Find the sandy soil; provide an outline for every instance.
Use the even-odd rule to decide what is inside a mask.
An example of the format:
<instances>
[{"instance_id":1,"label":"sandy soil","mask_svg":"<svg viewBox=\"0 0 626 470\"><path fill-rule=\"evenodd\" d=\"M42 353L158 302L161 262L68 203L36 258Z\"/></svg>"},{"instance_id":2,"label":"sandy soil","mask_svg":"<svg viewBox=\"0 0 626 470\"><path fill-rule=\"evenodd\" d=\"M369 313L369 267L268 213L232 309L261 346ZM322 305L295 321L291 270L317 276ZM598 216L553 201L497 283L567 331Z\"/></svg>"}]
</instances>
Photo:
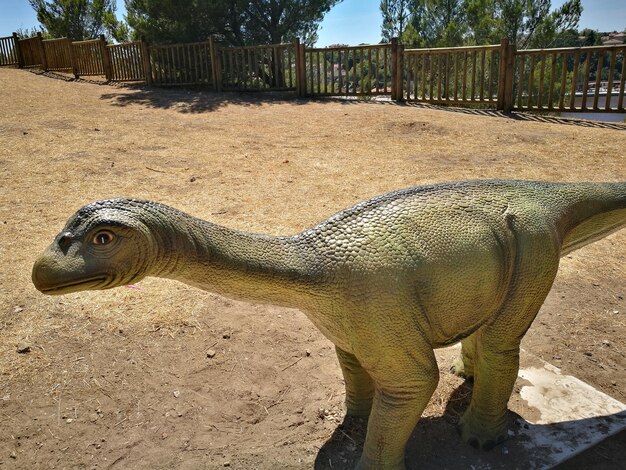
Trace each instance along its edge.
<instances>
[{"instance_id":1,"label":"sandy soil","mask_svg":"<svg viewBox=\"0 0 626 470\"><path fill-rule=\"evenodd\" d=\"M67 81L18 70L0 70L0 468L347 468L355 461L363 435L363 426L339 426L343 419L343 385L332 345L296 310L236 302L170 281L149 279L132 288L49 297L39 294L30 283L31 264L76 209L90 201L116 196L131 196L157 200L214 222L249 231L284 234L297 232L360 200L393 189L427 183L476 178L516 178L570 181L626 181L626 126L580 123L552 118L533 118L359 101L307 102L268 96L203 93L199 91L146 89ZM626 400L626 230L565 257L553 289L522 347L621 401ZM470 392L464 385L438 391L409 444L408 467L431 461L427 468L469 468L476 455L460 446L453 427ZM626 432L592 449L563 468L624 468ZM510 462L509 468L524 467L524 462Z\"/></svg>"}]
</instances>

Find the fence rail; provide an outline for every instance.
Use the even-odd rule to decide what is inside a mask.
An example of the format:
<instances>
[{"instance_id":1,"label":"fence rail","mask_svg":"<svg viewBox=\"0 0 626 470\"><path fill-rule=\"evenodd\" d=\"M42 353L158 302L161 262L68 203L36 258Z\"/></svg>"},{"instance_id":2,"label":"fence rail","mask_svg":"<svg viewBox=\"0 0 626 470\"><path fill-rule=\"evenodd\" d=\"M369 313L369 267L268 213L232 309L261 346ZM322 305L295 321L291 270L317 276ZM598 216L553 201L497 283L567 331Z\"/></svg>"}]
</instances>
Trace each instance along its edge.
<instances>
[{"instance_id":1,"label":"fence rail","mask_svg":"<svg viewBox=\"0 0 626 470\"><path fill-rule=\"evenodd\" d=\"M242 47L219 47L212 38L203 42L167 45L147 45L143 40L121 44L106 44L105 38L73 42L66 38L43 40L42 35L20 40L15 33L11 36L0 38L0 66L15 66L72 73L76 76L102 75L113 81L141 81L159 86L202 85L221 91L295 91L300 96L390 96L392 100L466 106L488 106L503 110L546 111L625 112L626 45L524 50L518 50L505 39L498 45L450 48L406 49L395 39L389 44L312 48L307 48L296 39L293 43Z\"/></svg>"},{"instance_id":2,"label":"fence rail","mask_svg":"<svg viewBox=\"0 0 626 470\"><path fill-rule=\"evenodd\" d=\"M17 50L17 34L14 33L12 36L4 37L0 37L0 66L19 66L19 58Z\"/></svg>"},{"instance_id":3,"label":"fence rail","mask_svg":"<svg viewBox=\"0 0 626 470\"><path fill-rule=\"evenodd\" d=\"M516 83L514 108L523 110L594 111L610 112L615 111L624 111L624 93L626 75L625 46L602 46L566 49L527 50L517 51L515 69Z\"/></svg>"},{"instance_id":4,"label":"fence rail","mask_svg":"<svg viewBox=\"0 0 626 470\"><path fill-rule=\"evenodd\" d=\"M166 86L185 85L213 85L213 70L210 51L211 47L210 41L185 44L180 44L149 47L149 54L150 72L153 84Z\"/></svg>"},{"instance_id":5,"label":"fence rail","mask_svg":"<svg viewBox=\"0 0 626 470\"><path fill-rule=\"evenodd\" d=\"M239 90L243 91L266 90L284 91L296 89L296 44L279 44L277 45L219 48L218 53L221 87L226 90Z\"/></svg>"},{"instance_id":6,"label":"fence rail","mask_svg":"<svg viewBox=\"0 0 626 470\"><path fill-rule=\"evenodd\" d=\"M144 61L143 50L141 41L106 46L109 57L112 72L111 76L111 80L116 81L143 81L147 78L144 68Z\"/></svg>"},{"instance_id":7,"label":"fence rail","mask_svg":"<svg viewBox=\"0 0 626 470\"><path fill-rule=\"evenodd\" d=\"M304 62L306 67L306 93L313 95L335 96L340 95L382 95L391 93L392 75L391 67L392 61L392 50L389 44L368 46L317 48L306 49Z\"/></svg>"},{"instance_id":8,"label":"fence rail","mask_svg":"<svg viewBox=\"0 0 626 470\"><path fill-rule=\"evenodd\" d=\"M57 71L72 71L73 67L72 48L70 39L65 38L44 40L42 42L48 70Z\"/></svg>"},{"instance_id":9,"label":"fence rail","mask_svg":"<svg viewBox=\"0 0 626 470\"><path fill-rule=\"evenodd\" d=\"M75 76L84 76L105 75L103 56L103 46L100 39L96 39L92 40L72 42Z\"/></svg>"},{"instance_id":10,"label":"fence rail","mask_svg":"<svg viewBox=\"0 0 626 470\"><path fill-rule=\"evenodd\" d=\"M439 104L497 104L498 100L500 63L502 58L500 45L492 46L426 49L404 50L404 96L407 101L418 101Z\"/></svg>"}]
</instances>

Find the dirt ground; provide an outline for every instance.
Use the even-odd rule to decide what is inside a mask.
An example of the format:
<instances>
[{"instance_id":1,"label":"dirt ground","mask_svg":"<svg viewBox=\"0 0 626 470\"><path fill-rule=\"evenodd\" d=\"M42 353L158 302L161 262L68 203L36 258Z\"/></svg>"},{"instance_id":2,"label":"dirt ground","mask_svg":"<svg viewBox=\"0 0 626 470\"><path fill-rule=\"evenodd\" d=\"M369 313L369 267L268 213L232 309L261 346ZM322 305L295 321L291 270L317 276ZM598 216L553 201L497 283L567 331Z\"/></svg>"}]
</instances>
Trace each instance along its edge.
<instances>
[{"instance_id":1,"label":"dirt ground","mask_svg":"<svg viewBox=\"0 0 626 470\"><path fill-rule=\"evenodd\" d=\"M364 426L343 424L343 384L332 346L299 311L233 301L171 281L148 279L132 287L47 298L36 291L30 280L31 265L76 209L90 201L117 196L130 196L156 200L217 223L246 231L293 234L362 199L398 188L443 181L484 178L537 179L555 181L626 181L626 125L592 124L545 117L536 118L361 101L307 102L263 95L215 94L201 91L147 89L68 81L19 70L0 70L0 468L347 468L358 458ZM523 342L524 348L622 402L626 402L626 229L564 258L552 292ZM464 384L437 392L409 444L407 465L412 469L427 461L426 468L470 468L477 452L463 448L452 428L470 392ZM621 432L561 468L625 468L626 433ZM525 468L524 462L510 461L507 468Z\"/></svg>"}]
</instances>

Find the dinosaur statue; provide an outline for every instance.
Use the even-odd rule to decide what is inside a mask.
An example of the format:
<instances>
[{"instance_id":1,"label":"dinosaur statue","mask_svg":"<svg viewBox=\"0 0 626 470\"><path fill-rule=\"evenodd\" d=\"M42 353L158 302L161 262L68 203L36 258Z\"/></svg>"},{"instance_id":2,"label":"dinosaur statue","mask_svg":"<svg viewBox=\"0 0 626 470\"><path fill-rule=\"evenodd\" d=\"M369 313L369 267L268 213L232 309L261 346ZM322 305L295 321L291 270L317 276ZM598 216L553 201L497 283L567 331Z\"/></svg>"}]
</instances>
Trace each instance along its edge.
<instances>
[{"instance_id":1,"label":"dinosaur statue","mask_svg":"<svg viewBox=\"0 0 626 470\"><path fill-rule=\"evenodd\" d=\"M347 416L368 417L367 435L358 468L404 469L404 447L438 382L438 369L433 350L461 341L463 351L453 367L457 374L474 378L473 398L460 423L462 438L471 445L487 449L502 441L507 431L507 403L518 373L520 341L538 312L554 281L560 257L626 226L626 183L557 183L513 181L469 181L417 187L388 193L357 204L294 236L278 237L245 233L206 222L159 203L133 199L110 199L81 207L34 265L32 279L37 289L46 294L62 294L90 289L107 289L138 281L147 276L166 277L233 298L300 308L334 345L345 380Z\"/></svg>"}]
</instances>

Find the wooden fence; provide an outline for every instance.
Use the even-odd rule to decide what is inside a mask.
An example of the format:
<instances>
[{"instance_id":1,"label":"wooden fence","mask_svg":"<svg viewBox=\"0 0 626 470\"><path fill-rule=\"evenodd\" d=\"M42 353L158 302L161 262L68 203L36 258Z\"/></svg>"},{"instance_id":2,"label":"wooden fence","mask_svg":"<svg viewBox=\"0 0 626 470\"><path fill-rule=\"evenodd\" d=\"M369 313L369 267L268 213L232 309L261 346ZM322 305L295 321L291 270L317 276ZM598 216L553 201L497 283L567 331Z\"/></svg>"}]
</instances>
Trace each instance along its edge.
<instances>
[{"instance_id":1,"label":"wooden fence","mask_svg":"<svg viewBox=\"0 0 626 470\"><path fill-rule=\"evenodd\" d=\"M116 81L146 81L146 73L144 59L144 49L142 41L133 42L106 46L109 57L111 72L111 80Z\"/></svg>"},{"instance_id":2,"label":"wooden fence","mask_svg":"<svg viewBox=\"0 0 626 470\"><path fill-rule=\"evenodd\" d=\"M305 49L304 56L304 62L306 70L306 95L344 96L386 95L391 94L392 84L392 46L388 44L366 46L318 48Z\"/></svg>"},{"instance_id":3,"label":"wooden fence","mask_svg":"<svg viewBox=\"0 0 626 470\"><path fill-rule=\"evenodd\" d=\"M105 45L101 39L90 40L74 42L72 44L74 64L74 72L76 76L95 76L99 75L104 76L106 75L104 64L104 58L106 54Z\"/></svg>"},{"instance_id":4,"label":"wooden fence","mask_svg":"<svg viewBox=\"0 0 626 470\"><path fill-rule=\"evenodd\" d=\"M19 59L17 48L17 44L18 38L16 32L12 36L0 38L0 66L20 66Z\"/></svg>"},{"instance_id":5,"label":"wooden fence","mask_svg":"<svg viewBox=\"0 0 626 470\"><path fill-rule=\"evenodd\" d=\"M527 50L516 51L514 103L513 108L522 110L595 111L609 112L614 111L624 112L624 97L626 73L626 45L621 46L602 46L567 49Z\"/></svg>"},{"instance_id":6,"label":"wooden fence","mask_svg":"<svg viewBox=\"0 0 626 470\"><path fill-rule=\"evenodd\" d=\"M500 46L486 46L484 47L470 47L404 50L403 59L405 71L403 95L407 101L419 101L437 104L441 103L459 105L474 104L497 105L500 79L500 65L502 57Z\"/></svg>"},{"instance_id":7,"label":"wooden fence","mask_svg":"<svg viewBox=\"0 0 626 470\"><path fill-rule=\"evenodd\" d=\"M186 85L201 85L214 86L213 69L211 58L211 43L207 41L193 43L155 46L149 47L150 63L150 74L153 84L165 86Z\"/></svg>"},{"instance_id":8,"label":"wooden fence","mask_svg":"<svg viewBox=\"0 0 626 470\"><path fill-rule=\"evenodd\" d=\"M71 41L66 38L61 38L59 39L43 40L42 42L43 50L46 58L47 70L60 71L68 72L73 71L73 62Z\"/></svg>"},{"instance_id":9,"label":"wooden fence","mask_svg":"<svg viewBox=\"0 0 626 470\"><path fill-rule=\"evenodd\" d=\"M218 75L222 89L244 91L267 90L281 91L296 90L296 50L298 46L294 44L282 44L262 46L234 47L219 48L216 53L219 62Z\"/></svg>"},{"instance_id":10,"label":"wooden fence","mask_svg":"<svg viewBox=\"0 0 626 470\"><path fill-rule=\"evenodd\" d=\"M536 50L518 50L505 39L498 45L425 49L405 49L395 38L390 44L364 45L352 47L307 48L297 40L288 44L239 47L219 47L212 39L202 42L168 45L147 45L143 40L121 44L107 44L103 36L93 40L73 42L65 38L43 40L41 35L21 40L14 35L0 39L0 66L36 67L41 69L72 73L76 76L101 75L112 81L140 81L160 86L195 85L207 86L217 91L296 91L298 96L365 96L388 95L392 100L451 105L490 107L502 110L613 112L625 112L626 45Z\"/></svg>"}]
</instances>

